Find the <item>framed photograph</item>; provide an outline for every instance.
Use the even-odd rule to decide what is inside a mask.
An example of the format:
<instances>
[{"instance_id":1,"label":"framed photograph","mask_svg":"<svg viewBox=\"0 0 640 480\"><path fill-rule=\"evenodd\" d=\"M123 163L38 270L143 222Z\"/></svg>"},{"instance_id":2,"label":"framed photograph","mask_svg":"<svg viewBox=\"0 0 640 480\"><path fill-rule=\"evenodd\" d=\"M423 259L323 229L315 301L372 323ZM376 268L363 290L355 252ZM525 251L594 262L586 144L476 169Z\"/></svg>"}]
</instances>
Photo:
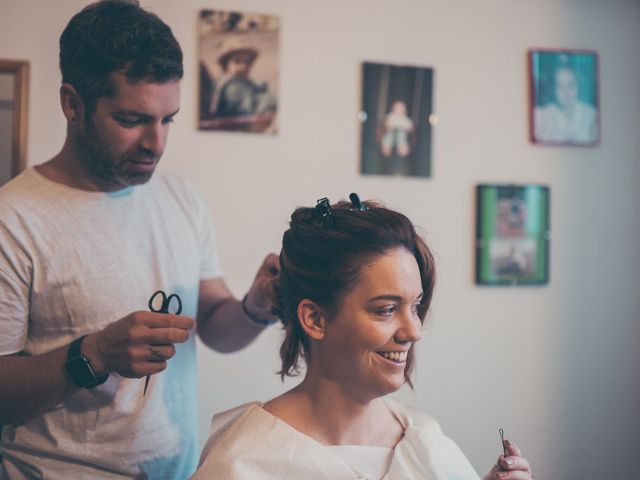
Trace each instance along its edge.
<instances>
[{"instance_id":1,"label":"framed photograph","mask_svg":"<svg viewBox=\"0 0 640 480\"><path fill-rule=\"evenodd\" d=\"M278 94L279 22L278 16L217 10L201 10L199 16L199 129L267 133L277 132L276 118Z\"/></svg>"},{"instance_id":2,"label":"framed photograph","mask_svg":"<svg viewBox=\"0 0 640 480\"><path fill-rule=\"evenodd\" d=\"M536 185L477 185L476 190L477 209L476 232L476 283L482 285L540 285L548 283L549 275L550 219L549 215L550 201L550 194L548 186Z\"/></svg>"},{"instance_id":3,"label":"framed photograph","mask_svg":"<svg viewBox=\"0 0 640 480\"><path fill-rule=\"evenodd\" d=\"M532 142L539 144L591 147L599 144L600 136L598 57L597 52L585 50L543 50L529 50L528 56L530 84L530 133Z\"/></svg>"},{"instance_id":4,"label":"framed photograph","mask_svg":"<svg viewBox=\"0 0 640 480\"><path fill-rule=\"evenodd\" d=\"M0 186L14 177L24 169L26 164L27 128L27 106L29 65L27 61L0 60Z\"/></svg>"},{"instance_id":5,"label":"framed photograph","mask_svg":"<svg viewBox=\"0 0 640 480\"><path fill-rule=\"evenodd\" d=\"M432 68L374 63L364 63L362 69L362 107L358 117L361 123L361 173L365 174L431 177L431 160L432 126L435 122L433 111L433 92L434 72Z\"/></svg>"}]
</instances>

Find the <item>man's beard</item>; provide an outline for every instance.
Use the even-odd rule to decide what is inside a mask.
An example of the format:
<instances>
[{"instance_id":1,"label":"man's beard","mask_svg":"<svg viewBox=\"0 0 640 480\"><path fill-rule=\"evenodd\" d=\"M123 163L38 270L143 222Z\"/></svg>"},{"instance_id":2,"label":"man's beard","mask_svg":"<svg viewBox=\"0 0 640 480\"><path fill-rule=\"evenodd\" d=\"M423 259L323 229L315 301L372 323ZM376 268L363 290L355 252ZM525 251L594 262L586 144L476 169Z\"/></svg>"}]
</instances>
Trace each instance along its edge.
<instances>
[{"instance_id":1,"label":"man's beard","mask_svg":"<svg viewBox=\"0 0 640 480\"><path fill-rule=\"evenodd\" d=\"M128 170L127 166L133 161L148 160L158 160L159 156L148 150L137 148L128 150L118 157L115 157L110 149L99 137L92 122L85 123L85 128L76 138L81 163L90 176L110 184L116 184L124 187L143 184L149 181L154 172L137 172Z\"/></svg>"}]
</instances>

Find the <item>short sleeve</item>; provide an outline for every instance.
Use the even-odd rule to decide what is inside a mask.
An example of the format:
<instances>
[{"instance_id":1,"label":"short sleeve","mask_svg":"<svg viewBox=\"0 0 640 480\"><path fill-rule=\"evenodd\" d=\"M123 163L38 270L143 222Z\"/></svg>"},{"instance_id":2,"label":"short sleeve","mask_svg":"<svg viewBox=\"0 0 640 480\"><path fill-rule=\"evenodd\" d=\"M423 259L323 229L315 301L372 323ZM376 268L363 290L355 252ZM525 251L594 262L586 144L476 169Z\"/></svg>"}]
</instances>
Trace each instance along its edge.
<instances>
[{"instance_id":1,"label":"short sleeve","mask_svg":"<svg viewBox=\"0 0 640 480\"><path fill-rule=\"evenodd\" d=\"M28 341L33 273L33 244L29 229L29 221L14 207L19 201L24 183L28 184L29 169L0 188L0 355L14 354L24 350ZM23 195L34 195L34 189L25 188Z\"/></svg>"},{"instance_id":2,"label":"short sleeve","mask_svg":"<svg viewBox=\"0 0 640 480\"><path fill-rule=\"evenodd\" d=\"M163 185L159 191L162 196L166 193L172 197L178 207L187 218L192 227L200 263L199 280L203 280L222 277L223 274L217 250L215 230L208 208L203 198L192 183L184 177L171 174L159 173L155 180Z\"/></svg>"},{"instance_id":3,"label":"short sleeve","mask_svg":"<svg viewBox=\"0 0 640 480\"><path fill-rule=\"evenodd\" d=\"M216 239L214 227L212 220L207 208L203 204L203 213L201 221L201 230L199 233L199 238L202 255L200 275L201 280L213 278L217 278L222 276L222 272L217 251Z\"/></svg>"},{"instance_id":4,"label":"short sleeve","mask_svg":"<svg viewBox=\"0 0 640 480\"><path fill-rule=\"evenodd\" d=\"M27 277L29 269L27 262L27 256L21 247L21 243L19 239L18 226L12 220L12 215L2 208L0 212L0 355L13 354L24 349L27 339L27 332L29 313L30 283Z\"/></svg>"},{"instance_id":5,"label":"short sleeve","mask_svg":"<svg viewBox=\"0 0 640 480\"><path fill-rule=\"evenodd\" d=\"M188 191L191 198L191 204L195 203L194 211L196 216L195 221L200 252L201 263L200 266L200 280L203 280L222 277L223 274L217 250L217 244L214 224L211 217L209 210L202 196L189 181L183 178L184 186Z\"/></svg>"}]
</instances>

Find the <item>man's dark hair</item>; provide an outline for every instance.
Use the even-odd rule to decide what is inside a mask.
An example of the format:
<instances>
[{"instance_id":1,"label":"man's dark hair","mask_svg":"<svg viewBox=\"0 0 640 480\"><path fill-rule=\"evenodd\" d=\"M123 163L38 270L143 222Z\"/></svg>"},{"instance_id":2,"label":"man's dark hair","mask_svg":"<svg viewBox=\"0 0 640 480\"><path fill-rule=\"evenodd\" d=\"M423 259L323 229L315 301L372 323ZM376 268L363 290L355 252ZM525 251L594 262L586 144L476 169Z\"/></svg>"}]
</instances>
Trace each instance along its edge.
<instances>
[{"instance_id":1,"label":"man's dark hair","mask_svg":"<svg viewBox=\"0 0 640 480\"><path fill-rule=\"evenodd\" d=\"M94 111L98 98L113 95L113 84L111 76L114 72L121 72L131 81L148 81L160 83L182 78L183 72L181 49L171 30L158 16L141 8L137 1L117 0L103 0L87 6L74 16L67 25L60 38L60 66L63 83L71 84L77 91L84 102L89 115Z\"/></svg>"}]
</instances>

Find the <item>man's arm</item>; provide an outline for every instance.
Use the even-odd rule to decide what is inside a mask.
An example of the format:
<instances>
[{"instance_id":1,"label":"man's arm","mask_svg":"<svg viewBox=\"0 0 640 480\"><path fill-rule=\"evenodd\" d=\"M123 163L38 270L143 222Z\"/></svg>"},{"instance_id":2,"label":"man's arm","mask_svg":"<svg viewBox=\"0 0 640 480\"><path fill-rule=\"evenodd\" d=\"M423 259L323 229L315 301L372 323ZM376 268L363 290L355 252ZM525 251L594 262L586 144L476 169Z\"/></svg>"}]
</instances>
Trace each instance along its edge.
<instances>
[{"instance_id":1,"label":"man's arm","mask_svg":"<svg viewBox=\"0 0 640 480\"><path fill-rule=\"evenodd\" d=\"M241 301L235 299L222 278L202 280L200 286L197 325L198 334L205 345L217 351L225 353L237 351L250 343L264 330L264 326L256 324L247 315ZM260 268L248 293L245 308L252 317L267 321L274 321L278 319L271 313L272 302L269 290L278 270L278 255L270 254L266 258Z\"/></svg>"},{"instance_id":2,"label":"man's arm","mask_svg":"<svg viewBox=\"0 0 640 480\"><path fill-rule=\"evenodd\" d=\"M68 346L64 346L48 353L36 356L9 355L0 357L0 424L8 425L21 423L29 417L35 416L62 401L65 396L77 389L67 376L64 370Z\"/></svg>"},{"instance_id":3,"label":"man's arm","mask_svg":"<svg viewBox=\"0 0 640 480\"><path fill-rule=\"evenodd\" d=\"M181 343L188 339L190 329L194 327L194 320L188 317L140 311L133 313L109 325L104 329L86 336L81 346L81 354L88 358L96 375L114 372L128 378L137 378L160 372L166 368L167 362L175 353L174 343ZM46 411L59 403L68 395L78 390L66 373L65 366L69 346L67 345L43 354L31 356L17 354L0 356L0 425L19 424Z\"/></svg>"}]
</instances>

